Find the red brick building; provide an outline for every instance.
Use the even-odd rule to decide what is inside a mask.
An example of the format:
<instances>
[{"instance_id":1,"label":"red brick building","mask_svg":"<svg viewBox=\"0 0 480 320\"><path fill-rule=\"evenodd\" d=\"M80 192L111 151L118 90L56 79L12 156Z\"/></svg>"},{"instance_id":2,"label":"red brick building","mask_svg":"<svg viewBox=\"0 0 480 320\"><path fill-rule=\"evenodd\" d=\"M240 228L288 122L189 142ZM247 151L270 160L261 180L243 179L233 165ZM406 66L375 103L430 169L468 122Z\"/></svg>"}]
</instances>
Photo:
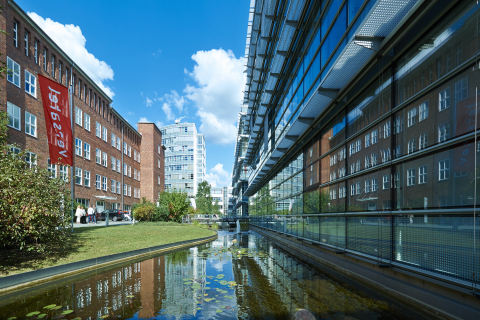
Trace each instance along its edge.
<instances>
[{"instance_id":1,"label":"red brick building","mask_svg":"<svg viewBox=\"0 0 480 320\"><path fill-rule=\"evenodd\" d=\"M0 16L0 28L8 33L0 35L0 52L12 73L0 80L0 103L2 110L6 110L9 116L9 129L10 141L19 148L30 152L26 160L32 166L36 165L48 167L52 176L68 179L70 175L66 166L50 165L46 126L38 79L39 74L73 89L73 101L72 110L73 114L74 158L73 172L75 198L86 205L96 204L99 210L114 208L127 210L143 196L155 202L164 186L151 179L152 169L163 181L163 151L155 157L151 156L161 143L161 132L153 124L145 125L140 123L138 132L110 105L112 101L76 63L51 39L40 28L15 2L0 0L3 10ZM142 133L148 138L142 140Z\"/></svg>"}]
</instances>

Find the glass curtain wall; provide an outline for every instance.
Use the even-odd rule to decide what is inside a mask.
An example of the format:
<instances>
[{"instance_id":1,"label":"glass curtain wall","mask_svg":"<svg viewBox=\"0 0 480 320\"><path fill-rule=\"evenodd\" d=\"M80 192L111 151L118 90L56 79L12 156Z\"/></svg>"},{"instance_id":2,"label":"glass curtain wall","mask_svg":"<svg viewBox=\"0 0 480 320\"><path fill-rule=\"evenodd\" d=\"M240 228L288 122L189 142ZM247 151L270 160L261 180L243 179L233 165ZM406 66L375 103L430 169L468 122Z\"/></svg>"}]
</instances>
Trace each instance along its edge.
<instances>
[{"instance_id":1,"label":"glass curtain wall","mask_svg":"<svg viewBox=\"0 0 480 320\"><path fill-rule=\"evenodd\" d=\"M475 212L478 202L478 156L480 149L477 135L478 125L479 27L480 10L476 2L470 1L456 5L447 18L439 20L428 31L421 29L435 18L435 13L427 13L385 58L372 68L373 72L363 78L347 95L349 103L327 114L328 122L291 163L291 169L301 166L295 173L286 168L250 198L252 224L319 242L336 250L347 250L372 257L381 261L429 271L445 277L480 283L480 215ZM405 44L423 31L423 36L405 51ZM287 117L287 106L278 122ZM291 98L295 96L295 91L288 89ZM321 43L325 37L320 27ZM335 21L327 33L335 29ZM338 17L345 14L338 10ZM347 9L345 15L351 15Z\"/></svg>"}]
</instances>

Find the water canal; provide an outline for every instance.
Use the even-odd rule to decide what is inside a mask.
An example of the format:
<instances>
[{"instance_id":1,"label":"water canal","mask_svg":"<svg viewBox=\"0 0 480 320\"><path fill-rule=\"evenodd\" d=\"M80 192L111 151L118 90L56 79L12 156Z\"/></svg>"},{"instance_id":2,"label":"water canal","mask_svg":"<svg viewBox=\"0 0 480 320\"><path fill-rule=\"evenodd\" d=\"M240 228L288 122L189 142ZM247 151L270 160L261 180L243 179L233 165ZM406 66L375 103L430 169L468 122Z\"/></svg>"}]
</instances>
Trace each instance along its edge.
<instances>
[{"instance_id":1,"label":"water canal","mask_svg":"<svg viewBox=\"0 0 480 320\"><path fill-rule=\"evenodd\" d=\"M305 263L272 244L268 239L252 231L237 234L233 232L219 231L217 240L205 245L144 260L133 261L107 270L98 271L6 296L0 297L0 318L35 319L44 314L41 318L68 319L271 319L291 319L298 308L307 309L318 319L418 319L419 315L375 294L367 294L370 290L352 286L339 281L319 268Z\"/></svg>"}]
</instances>

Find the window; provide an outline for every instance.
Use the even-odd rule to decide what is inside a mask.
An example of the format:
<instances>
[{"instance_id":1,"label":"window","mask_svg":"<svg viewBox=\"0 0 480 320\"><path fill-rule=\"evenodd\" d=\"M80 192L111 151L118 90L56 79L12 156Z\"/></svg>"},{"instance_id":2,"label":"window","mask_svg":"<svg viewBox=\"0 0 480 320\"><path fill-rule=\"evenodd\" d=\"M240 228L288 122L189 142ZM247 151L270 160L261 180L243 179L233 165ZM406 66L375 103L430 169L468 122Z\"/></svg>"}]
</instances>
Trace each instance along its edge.
<instances>
[{"instance_id":1,"label":"window","mask_svg":"<svg viewBox=\"0 0 480 320\"><path fill-rule=\"evenodd\" d=\"M34 43L34 60L37 65L38 63L38 42L35 38Z\"/></svg>"},{"instance_id":2,"label":"window","mask_svg":"<svg viewBox=\"0 0 480 320\"><path fill-rule=\"evenodd\" d=\"M84 158L90 160L90 145L88 143L84 143Z\"/></svg>"},{"instance_id":3,"label":"window","mask_svg":"<svg viewBox=\"0 0 480 320\"><path fill-rule=\"evenodd\" d=\"M116 181L112 179L111 180L111 191L112 193L116 193Z\"/></svg>"},{"instance_id":4,"label":"window","mask_svg":"<svg viewBox=\"0 0 480 320\"><path fill-rule=\"evenodd\" d=\"M101 164L101 153L102 153L100 149L97 148L96 151L96 162L97 164Z\"/></svg>"},{"instance_id":5,"label":"window","mask_svg":"<svg viewBox=\"0 0 480 320\"><path fill-rule=\"evenodd\" d=\"M438 142L442 142L448 140L450 136L450 127L449 123L447 123L439 125L438 130Z\"/></svg>"},{"instance_id":6,"label":"window","mask_svg":"<svg viewBox=\"0 0 480 320\"><path fill-rule=\"evenodd\" d=\"M47 159L47 169L50 174L50 178L56 178L56 166L55 164L51 164L50 159Z\"/></svg>"},{"instance_id":7,"label":"window","mask_svg":"<svg viewBox=\"0 0 480 320\"><path fill-rule=\"evenodd\" d=\"M108 167L107 161L108 163L108 157L106 152L102 152L102 164L104 167Z\"/></svg>"},{"instance_id":8,"label":"window","mask_svg":"<svg viewBox=\"0 0 480 320\"><path fill-rule=\"evenodd\" d=\"M158 185L161 185L160 175L157 176L157 181Z\"/></svg>"},{"instance_id":9,"label":"window","mask_svg":"<svg viewBox=\"0 0 480 320\"><path fill-rule=\"evenodd\" d=\"M123 151L126 156L127 154L127 144L125 141L123 144Z\"/></svg>"},{"instance_id":10,"label":"window","mask_svg":"<svg viewBox=\"0 0 480 320\"><path fill-rule=\"evenodd\" d=\"M102 128L102 139L106 142L108 142L108 132L106 127L104 125Z\"/></svg>"},{"instance_id":11,"label":"window","mask_svg":"<svg viewBox=\"0 0 480 320\"><path fill-rule=\"evenodd\" d=\"M378 129L376 129L372 131L371 134L371 141L372 145L378 142Z\"/></svg>"},{"instance_id":12,"label":"window","mask_svg":"<svg viewBox=\"0 0 480 320\"><path fill-rule=\"evenodd\" d=\"M418 183L419 184L423 184L427 182L427 166L425 165L419 167L419 171L418 178L419 176Z\"/></svg>"},{"instance_id":13,"label":"window","mask_svg":"<svg viewBox=\"0 0 480 320\"><path fill-rule=\"evenodd\" d=\"M428 145L428 134L426 133L422 134L420 134L419 141L419 150L421 150L427 147Z\"/></svg>"},{"instance_id":14,"label":"window","mask_svg":"<svg viewBox=\"0 0 480 320\"><path fill-rule=\"evenodd\" d=\"M48 49L44 48L43 53L43 66L45 71L47 71L47 50Z\"/></svg>"},{"instance_id":15,"label":"window","mask_svg":"<svg viewBox=\"0 0 480 320\"><path fill-rule=\"evenodd\" d=\"M419 105L419 121L420 122L428 118L428 100Z\"/></svg>"},{"instance_id":16,"label":"window","mask_svg":"<svg viewBox=\"0 0 480 320\"><path fill-rule=\"evenodd\" d=\"M361 194L361 183L359 182L357 183L356 184L356 194L359 195Z\"/></svg>"},{"instance_id":17,"label":"window","mask_svg":"<svg viewBox=\"0 0 480 320\"><path fill-rule=\"evenodd\" d=\"M369 147L370 145L370 133L367 133L365 136L365 148Z\"/></svg>"},{"instance_id":18,"label":"window","mask_svg":"<svg viewBox=\"0 0 480 320\"><path fill-rule=\"evenodd\" d=\"M114 147L115 147L115 145L116 137L114 133L111 133L111 146Z\"/></svg>"},{"instance_id":19,"label":"window","mask_svg":"<svg viewBox=\"0 0 480 320\"><path fill-rule=\"evenodd\" d=\"M466 77L461 79L455 83L455 103L457 103L467 98L468 96L468 77Z\"/></svg>"},{"instance_id":20,"label":"window","mask_svg":"<svg viewBox=\"0 0 480 320\"><path fill-rule=\"evenodd\" d=\"M114 172L116 168L116 160L112 155L111 158L111 168Z\"/></svg>"},{"instance_id":21,"label":"window","mask_svg":"<svg viewBox=\"0 0 480 320\"><path fill-rule=\"evenodd\" d=\"M161 148L159 144L158 145L157 151L159 155L161 152Z\"/></svg>"},{"instance_id":22,"label":"window","mask_svg":"<svg viewBox=\"0 0 480 320\"><path fill-rule=\"evenodd\" d=\"M128 177L131 177L131 166L128 166Z\"/></svg>"},{"instance_id":23,"label":"window","mask_svg":"<svg viewBox=\"0 0 480 320\"><path fill-rule=\"evenodd\" d=\"M69 180L68 179L68 167L65 165L59 165L59 169L60 179L64 180L65 181Z\"/></svg>"},{"instance_id":24,"label":"window","mask_svg":"<svg viewBox=\"0 0 480 320\"><path fill-rule=\"evenodd\" d=\"M55 78L55 57L52 53L51 58L51 74L52 78L56 79Z\"/></svg>"},{"instance_id":25,"label":"window","mask_svg":"<svg viewBox=\"0 0 480 320\"><path fill-rule=\"evenodd\" d=\"M385 149L381 151L382 161L383 162L389 161L391 158L391 153L389 148L387 149Z\"/></svg>"},{"instance_id":26,"label":"window","mask_svg":"<svg viewBox=\"0 0 480 320\"><path fill-rule=\"evenodd\" d=\"M82 123L83 117L82 113L83 113L81 109L76 106L75 107L75 123L81 126L83 125Z\"/></svg>"},{"instance_id":27,"label":"window","mask_svg":"<svg viewBox=\"0 0 480 320\"><path fill-rule=\"evenodd\" d=\"M445 110L445 109L450 107L450 86L439 93L439 111Z\"/></svg>"},{"instance_id":28,"label":"window","mask_svg":"<svg viewBox=\"0 0 480 320\"><path fill-rule=\"evenodd\" d=\"M120 139L119 137L116 137L116 146L117 150L121 150L121 146Z\"/></svg>"},{"instance_id":29,"label":"window","mask_svg":"<svg viewBox=\"0 0 480 320\"><path fill-rule=\"evenodd\" d=\"M125 162L123 165L123 173L126 177L127 173L127 165Z\"/></svg>"},{"instance_id":30,"label":"window","mask_svg":"<svg viewBox=\"0 0 480 320\"><path fill-rule=\"evenodd\" d=\"M25 162L27 163L29 168L33 168L33 167L37 166L37 155L34 153L30 152L26 152L25 158Z\"/></svg>"},{"instance_id":31,"label":"window","mask_svg":"<svg viewBox=\"0 0 480 320\"><path fill-rule=\"evenodd\" d=\"M416 139L411 139L408 143L408 154L415 152L416 143Z\"/></svg>"},{"instance_id":32,"label":"window","mask_svg":"<svg viewBox=\"0 0 480 320\"><path fill-rule=\"evenodd\" d=\"M7 80L12 83L18 87L20 87L20 65L13 60L11 58L7 57L7 65L8 71L7 76Z\"/></svg>"},{"instance_id":33,"label":"window","mask_svg":"<svg viewBox=\"0 0 480 320\"><path fill-rule=\"evenodd\" d=\"M371 180L366 180L365 183L365 193L369 193L371 192L370 181Z\"/></svg>"},{"instance_id":34,"label":"window","mask_svg":"<svg viewBox=\"0 0 480 320\"><path fill-rule=\"evenodd\" d=\"M87 93L87 86L88 85L84 84L83 99L83 100L86 104L87 101L86 99Z\"/></svg>"},{"instance_id":35,"label":"window","mask_svg":"<svg viewBox=\"0 0 480 320\"><path fill-rule=\"evenodd\" d=\"M313 148L310 148L309 153L311 158L313 155ZM162 141L162 143L163 143L163 142Z\"/></svg>"},{"instance_id":36,"label":"window","mask_svg":"<svg viewBox=\"0 0 480 320\"><path fill-rule=\"evenodd\" d=\"M121 173L121 162L118 158L116 161L117 161L117 170L115 170L119 173Z\"/></svg>"},{"instance_id":37,"label":"window","mask_svg":"<svg viewBox=\"0 0 480 320\"><path fill-rule=\"evenodd\" d=\"M377 178L373 178L372 181L372 192L376 192L378 188Z\"/></svg>"},{"instance_id":38,"label":"window","mask_svg":"<svg viewBox=\"0 0 480 320\"><path fill-rule=\"evenodd\" d=\"M127 184L124 184L123 187L123 192L124 196L127 196Z\"/></svg>"},{"instance_id":39,"label":"window","mask_svg":"<svg viewBox=\"0 0 480 320\"><path fill-rule=\"evenodd\" d=\"M409 127L415 124L416 122L417 111L417 107L415 107L408 111L408 127Z\"/></svg>"},{"instance_id":40,"label":"window","mask_svg":"<svg viewBox=\"0 0 480 320\"><path fill-rule=\"evenodd\" d=\"M86 187L90 187L90 172L85 170L84 173L84 186Z\"/></svg>"},{"instance_id":41,"label":"window","mask_svg":"<svg viewBox=\"0 0 480 320\"><path fill-rule=\"evenodd\" d=\"M394 125L395 123L394 130L394 134L397 134L403 131L403 117L396 117L395 120Z\"/></svg>"},{"instance_id":42,"label":"window","mask_svg":"<svg viewBox=\"0 0 480 320\"><path fill-rule=\"evenodd\" d=\"M355 194L355 184L353 184L350 186L351 190L351 194L349 195L354 196Z\"/></svg>"},{"instance_id":43,"label":"window","mask_svg":"<svg viewBox=\"0 0 480 320\"><path fill-rule=\"evenodd\" d=\"M407 186L411 186L415 185L415 168L412 168L407 170Z\"/></svg>"},{"instance_id":44,"label":"window","mask_svg":"<svg viewBox=\"0 0 480 320\"><path fill-rule=\"evenodd\" d=\"M37 131L36 129L37 125L36 120L36 116L31 114L30 113L26 111L25 114L25 133L34 137L38 136L37 135Z\"/></svg>"},{"instance_id":45,"label":"window","mask_svg":"<svg viewBox=\"0 0 480 320\"><path fill-rule=\"evenodd\" d=\"M134 180L137 180L137 171L138 170L134 169Z\"/></svg>"},{"instance_id":46,"label":"window","mask_svg":"<svg viewBox=\"0 0 480 320\"><path fill-rule=\"evenodd\" d=\"M82 185L82 169L78 168L75 168L75 184L78 185Z\"/></svg>"},{"instance_id":47,"label":"window","mask_svg":"<svg viewBox=\"0 0 480 320\"><path fill-rule=\"evenodd\" d=\"M449 159L447 159L439 161L439 181L441 181L449 179Z\"/></svg>"},{"instance_id":48,"label":"window","mask_svg":"<svg viewBox=\"0 0 480 320\"><path fill-rule=\"evenodd\" d=\"M359 152L361 149L361 141L360 139L356 141L356 147L355 152Z\"/></svg>"},{"instance_id":49,"label":"window","mask_svg":"<svg viewBox=\"0 0 480 320\"><path fill-rule=\"evenodd\" d=\"M131 157L131 147L132 146L128 145L128 156Z\"/></svg>"},{"instance_id":50,"label":"window","mask_svg":"<svg viewBox=\"0 0 480 320\"><path fill-rule=\"evenodd\" d=\"M157 162L158 168L162 168L161 167L160 159L157 159ZM312 167L313 169L313 166Z\"/></svg>"},{"instance_id":51,"label":"window","mask_svg":"<svg viewBox=\"0 0 480 320\"><path fill-rule=\"evenodd\" d=\"M378 163L378 155L376 154L372 154L371 157L371 166L376 166Z\"/></svg>"},{"instance_id":52,"label":"window","mask_svg":"<svg viewBox=\"0 0 480 320\"><path fill-rule=\"evenodd\" d=\"M131 197L131 185L128 185L128 196Z\"/></svg>"},{"instance_id":53,"label":"window","mask_svg":"<svg viewBox=\"0 0 480 320\"><path fill-rule=\"evenodd\" d=\"M383 138L386 138L390 136L391 132L391 122L389 121L385 123L383 129L384 129L383 132Z\"/></svg>"},{"instance_id":54,"label":"window","mask_svg":"<svg viewBox=\"0 0 480 320\"><path fill-rule=\"evenodd\" d=\"M62 63L60 62L58 63L59 67L59 73L58 71L59 77L59 82L62 83Z\"/></svg>"},{"instance_id":55,"label":"window","mask_svg":"<svg viewBox=\"0 0 480 320\"><path fill-rule=\"evenodd\" d=\"M100 123L98 122L96 122L96 136L100 138L101 138L101 127L102 127Z\"/></svg>"},{"instance_id":56,"label":"window","mask_svg":"<svg viewBox=\"0 0 480 320\"><path fill-rule=\"evenodd\" d=\"M102 177L102 190L107 191L107 177Z\"/></svg>"},{"instance_id":57,"label":"window","mask_svg":"<svg viewBox=\"0 0 480 320\"><path fill-rule=\"evenodd\" d=\"M8 125L8 126L18 130L21 130L21 119L20 108L13 104L14 103L7 102Z\"/></svg>"},{"instance_id":58,"label":"window","mask_svg":"<svg viewBox=\"0 0 480 320\"><path fill-rule=\"evenodd\" d=\"M78 139L80 138L75 138L75 154L79 156L82 156L82 140Z\"/></svg>"},{"instance_id":59,"label":"window","mask_svg":"<svg viewBox=\"0 0 480 320\"><path fill-rule=\"evenodd\" d=\"M349 154L350 156L354 154L355 154L355 144L353 143L350 144Z\"/></svg>"},{"instance_id":60,"label":"window","mask_svg":"<svg viewBox=\"0 0 480 320\"><path fill-rule=\"evenodd\" d=\"M393 188L397 188L400 184L400 173L398 172L396 172L394 176L394 183Z\"/></svg>"},{"instance_id":61,"label":"window","mask_svg":"<svg viewBox=\"0 0 480 320\"><path fill-rule=\"evenodd\" d=\"M25 55L28 56L29 46L28 47L28 42L29 32L26 30L25 29L24 36L24 43Z\"/></svg>"},{"instance_id":62,"label":"window","mask_svg":"<svg viewBox=\"0 0 480 320\"><path fill-rule=\"evenodd\" d=\"M366 157L365 155L365 169L369 168L370 166L370 162L371 158L368 154Z\"/></svg>"},{"instance_id":63,"label":"window","mask_svg":"<svg viewBox=\"0 0 480 320\"><path fill-rule=\"evenodd\" d=\"M26 92L34 97L36 97L36 77L32 74L29 71L25 70L25 92Z\"/></svg>"},{"instance_id":64,"label":"window","mask_svg":"<svg viewBox=\"0 0 480 320\"><path fill-rule=\"evenodd\" d=\"M17 47L18 47L18 24L15 20L13 23L13 36L14 46Z\"/></svg>"},{"instance_id":65,"label":"window","mask_svg":"<svg viewBox=\"0 0 480 320\"><path fill-rule=\"evenodd\" d=\"M359 159L356 163L356 170L357 172L361 170L361 162Z\"/></svg>"},{"instance_id":66,"label":"window","mask_svg":"<svg viewBox=\"0 0 480 320\"><path fill-rule=\"evenodd\" d=\"M383 178L383 190L385 190L389 189L390 186L389 181L389 175L384 175Z\"/></svg>"},{"instance_id":67,"label":"window","mask_svg":"<svg viewBox=\"0 0 480 320\"><path fill-rule=\"evenodd\" d=\"M117 186L116 190L117 188L117 194L121 194L121 182L119 181L118 180L116 184Z\"/></svg>"},{"instance_id":68,"label":"window","mask_svg":"<svg viewBox=\"0 0 480 320\"><path fill-rule=\"evenodd\" d=\"M90 130L90 116L86 113L84 113L84 126L85 130L91 131Z\"/></svg>"}]
</instances>

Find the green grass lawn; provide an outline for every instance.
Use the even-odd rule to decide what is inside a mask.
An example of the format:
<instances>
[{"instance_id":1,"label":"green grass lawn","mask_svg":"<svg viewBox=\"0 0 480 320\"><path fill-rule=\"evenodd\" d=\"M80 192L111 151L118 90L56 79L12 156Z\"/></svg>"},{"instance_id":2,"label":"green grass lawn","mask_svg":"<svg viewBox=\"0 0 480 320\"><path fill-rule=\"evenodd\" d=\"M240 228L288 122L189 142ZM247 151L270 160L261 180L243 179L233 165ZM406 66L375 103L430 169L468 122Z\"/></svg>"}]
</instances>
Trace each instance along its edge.
<instances>
[{"instance_id":1,"label":"green grass lawn","mask_svg":"<svg viewBox=\"0 0 480 320\"><path fill-rule=\"evenodd\" d=\"M94 227L76 228L69 238L70 244L66 250L57 250L53 249L54 252L47 254L35 254L22 252L15 250L4 250L0 256L0 277L29 271L83 260L118 253L176 242L207 237L215 234L213 231L199 228L191 225L178 224L174 223L149 223L146 222L133 225L126 225L111 227Z\"/></svg>"}]
</instances>

